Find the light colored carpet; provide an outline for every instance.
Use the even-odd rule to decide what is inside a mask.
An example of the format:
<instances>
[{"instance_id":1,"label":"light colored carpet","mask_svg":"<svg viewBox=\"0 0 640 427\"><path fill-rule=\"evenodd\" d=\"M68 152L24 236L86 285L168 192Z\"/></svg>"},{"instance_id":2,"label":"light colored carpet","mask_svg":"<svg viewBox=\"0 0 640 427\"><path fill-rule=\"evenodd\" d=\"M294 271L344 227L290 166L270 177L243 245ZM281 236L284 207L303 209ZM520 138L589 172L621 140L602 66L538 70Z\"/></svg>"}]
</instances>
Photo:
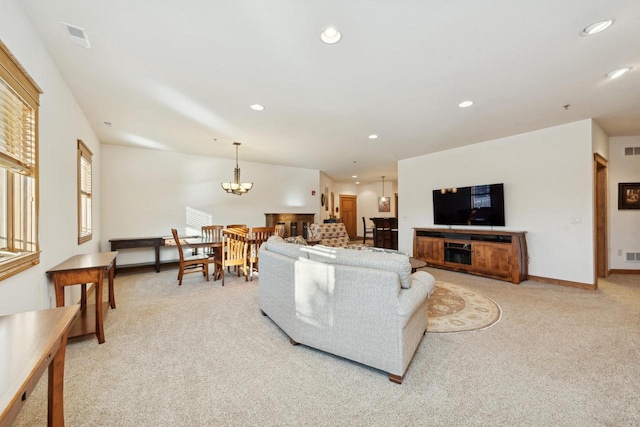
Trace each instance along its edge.
<instances>
[{"instance_id":1,"label":"light colored carpet","mask_svg":"<svg viewBox=\"0 0 640 427\"><path fill-rule=\"evenodd\" d=\"M94 338L73 341L68 345L65 382L67 426L301 426L474 426L497 425L516 426L640 426L640 276L617 276L601 283L599 290L594 292L528 281L518 285L443 270L427 269L440 281L460 284L488 295L502 306L503 318L498 324L478 334L425 334L401 385L391 383L382 372L303 346L293 346L272 321L259 313L257 290L259 280L246 283L228 274L225 288L218 282L207 282L197 275L186 276L182 287L177 287L176 270L116 277L117 309L109 311L105 324L106 342L99 346ZM20 414L13 427L46 425L46 374Z\"/></svg>"},{"instance_id":2,"label":"light colored carpet","mask_svg":"<svg viewBox=\"0 0 640 427\"><path fill-rule=\"evenodd\" d=\"M501 309L493 300L480 292L447 282L436 282L435 290L429 299L428 322L427 333L453 333L477 331L490 327L499 321L501 317Z\"/></svg>"}]
</instances>

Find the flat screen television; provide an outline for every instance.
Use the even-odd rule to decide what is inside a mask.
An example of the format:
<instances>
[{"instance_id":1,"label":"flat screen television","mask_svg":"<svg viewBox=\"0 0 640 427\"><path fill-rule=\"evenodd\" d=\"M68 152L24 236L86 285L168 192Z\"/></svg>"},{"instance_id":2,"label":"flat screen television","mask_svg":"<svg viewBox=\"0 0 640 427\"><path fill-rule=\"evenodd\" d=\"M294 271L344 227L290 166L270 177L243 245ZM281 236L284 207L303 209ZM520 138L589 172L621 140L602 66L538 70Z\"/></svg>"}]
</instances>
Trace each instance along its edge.
<instances>
[{"instance_id":1,"label":"flat screen television","mask_svg":"<svg viewBox=\"0 0 640 427\"><path fill-rule=\"evenodd\" d=\"M504 201L504 194L503 183L495 184L433 190L434 224L445 225L501 226L505 226Z\"/></svg>"}]
</instances>

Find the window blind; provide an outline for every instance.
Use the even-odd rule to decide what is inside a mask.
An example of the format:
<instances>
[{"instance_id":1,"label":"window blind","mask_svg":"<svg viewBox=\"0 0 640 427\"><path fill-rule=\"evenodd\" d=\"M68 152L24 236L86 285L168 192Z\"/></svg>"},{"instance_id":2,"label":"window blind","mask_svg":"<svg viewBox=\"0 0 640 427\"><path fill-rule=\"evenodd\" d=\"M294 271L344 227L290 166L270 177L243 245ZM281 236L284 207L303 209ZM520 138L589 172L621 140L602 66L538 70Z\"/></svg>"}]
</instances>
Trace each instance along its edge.
<instances>
[{"instance_id":1,"label":"window blind","mask_svg":"<svg viewBox=\"0 0 640 427\"><path fill-rule=\"evenodd\" d=\"M0 166L12 172L32 177L35 171L35 111L0 78Z\"/></svg>"}]
</instances>

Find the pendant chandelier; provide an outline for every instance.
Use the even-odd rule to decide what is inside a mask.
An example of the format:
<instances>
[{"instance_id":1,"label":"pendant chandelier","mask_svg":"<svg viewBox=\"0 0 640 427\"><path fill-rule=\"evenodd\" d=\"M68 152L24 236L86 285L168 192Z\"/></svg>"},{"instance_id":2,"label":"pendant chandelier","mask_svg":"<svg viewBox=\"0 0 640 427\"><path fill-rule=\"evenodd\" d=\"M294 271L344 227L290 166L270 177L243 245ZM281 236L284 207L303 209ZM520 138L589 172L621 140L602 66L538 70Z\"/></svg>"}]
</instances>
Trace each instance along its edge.
<instances>
[{"instance_id":1,"label":"pendant chandelier","mask_svg":"<svg viewBox=\"0 0 640 427\"><path fill-rule=\"evenodd\" d=\"M234 170L234 178L233 182L225 182L221 183L222 188L228 193L231 193L237 195L241 195L246 193L253 188L253 183L240 183L240 169L238 165L238 147L242 144L238 142L234 142L233 144L236 148L236 166Z\"/></svg>"}]
</instances>

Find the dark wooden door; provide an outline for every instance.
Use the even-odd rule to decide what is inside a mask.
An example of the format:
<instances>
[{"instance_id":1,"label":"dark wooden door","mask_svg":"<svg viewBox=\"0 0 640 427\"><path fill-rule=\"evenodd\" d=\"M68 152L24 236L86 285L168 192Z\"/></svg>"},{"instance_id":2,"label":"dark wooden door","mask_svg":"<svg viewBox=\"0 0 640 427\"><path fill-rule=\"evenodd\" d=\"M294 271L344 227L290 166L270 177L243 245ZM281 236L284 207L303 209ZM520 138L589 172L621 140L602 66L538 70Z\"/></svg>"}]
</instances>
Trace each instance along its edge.
<instances>
[{"instance_id":1,"label":"dark wooden door","mask_svg":"<svg viewBox=\"0 0 640 427\"><path fill-rule=\"evenodd\" d=\"M350 238L354 238L357 237L357 196L353 195L343 195L339 195L340 215L341 219L345 226L347 232Z\"/></svg>"}]
</instances>

